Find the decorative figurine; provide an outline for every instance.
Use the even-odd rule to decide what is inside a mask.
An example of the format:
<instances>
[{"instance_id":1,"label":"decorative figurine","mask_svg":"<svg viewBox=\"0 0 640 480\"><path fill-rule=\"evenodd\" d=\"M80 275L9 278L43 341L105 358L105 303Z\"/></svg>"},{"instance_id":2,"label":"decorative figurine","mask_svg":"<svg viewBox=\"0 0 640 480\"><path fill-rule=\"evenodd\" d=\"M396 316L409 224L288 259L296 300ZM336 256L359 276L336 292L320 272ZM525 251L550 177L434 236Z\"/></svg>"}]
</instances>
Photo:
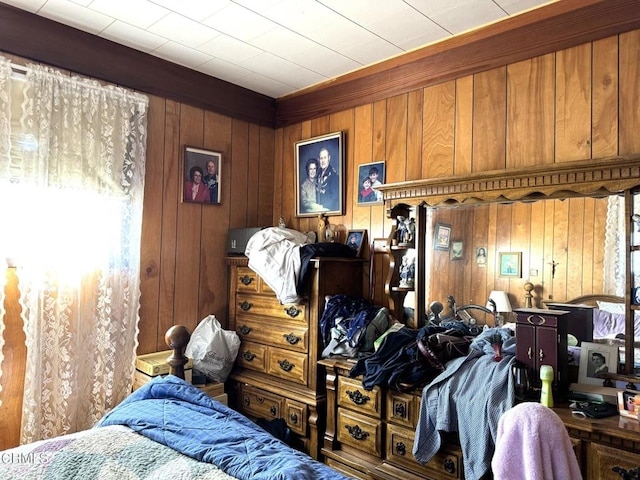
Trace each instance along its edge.
<instances>
[{"instance_id":1,"label":"decorative figurine","mask_svg":"<svg viewBox=\"0 0 640 480\"><path fill-rule=\"evenodd\" d=\"M399 286L402 288L413 288L415 283L415 257L411 255L405 255L402 259L402 263L400 269L400 279Z\"/></svg>"}]
</instances>

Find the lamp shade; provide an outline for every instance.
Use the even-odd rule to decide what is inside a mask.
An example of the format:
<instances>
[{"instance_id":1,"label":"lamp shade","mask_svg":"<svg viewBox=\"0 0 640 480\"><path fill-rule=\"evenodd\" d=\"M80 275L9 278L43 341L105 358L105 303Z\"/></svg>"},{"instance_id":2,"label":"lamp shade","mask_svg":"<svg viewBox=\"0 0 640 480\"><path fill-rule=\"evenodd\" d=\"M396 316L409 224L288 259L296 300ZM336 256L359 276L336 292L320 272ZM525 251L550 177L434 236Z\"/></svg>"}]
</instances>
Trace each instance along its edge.
<instances>
[{"instance_id":1,"label":"lamp shade","mask_svg":"<svg viewBox=\"0 0 640 480\"><path fill-rule=\"evenodd\" d=\"M509 300L507 293L503 291L491 291L489 299L495 302L496 308L496 312L504 313L507 312L512 312L512 307ZM490 302L487 303L487 308L491 308Z\"/></svg>"}]
</instances>

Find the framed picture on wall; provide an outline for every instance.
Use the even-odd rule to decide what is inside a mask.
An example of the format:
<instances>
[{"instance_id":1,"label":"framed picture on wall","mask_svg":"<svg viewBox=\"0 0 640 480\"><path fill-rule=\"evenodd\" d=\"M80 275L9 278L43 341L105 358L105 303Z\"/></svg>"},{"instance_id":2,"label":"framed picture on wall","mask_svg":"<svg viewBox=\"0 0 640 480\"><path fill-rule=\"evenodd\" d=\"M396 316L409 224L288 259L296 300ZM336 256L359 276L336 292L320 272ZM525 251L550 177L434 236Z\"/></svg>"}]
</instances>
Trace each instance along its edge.
<instances>
[{"instance_id":1,"label":"framed picture on wall","mask_svg":"<svg viewBox=\"0 0 640 480\"><path fill-rule=\"evenodd\" d=\"M499 277L508 277L521 278L521 260L522 256L521 252L500 252L499 255Z\"/></svg>"},{"instance_id":2,"label":"framed picture on wall","mask_svg":"<svg viewBox=\"0 0 640 480\"><path fill-rule=\"evenodd\" d=\"M343 195L344 187L344 177L343 132L336 132L295 143L295 173L296 178L295 191L296 217L312 217L320 214L329 215L342 215L344 211Z\"/></svg>"},{"instance_id":3,"label":"framed picture on wall","mask_svg":"<svg viewBox=\"0 0 640 480\"><path fill-rule=\"evenodd\" d=\"M442 223L438 223L435 225L434 236L434 249L437 250L448 251L450 247L451 235L451 225Z\"/></svg>"},{"instance_id":4,"label":"framed picture on wall","mask_svg":"<svg viewBox=\"0 0 640 480\"><path fill-rule=\"evenodd\" d=\"M462 260L463 258L463 242L458 240L453 240L451 243L450 259L451 261L455 261Z\"/></svg>"},{"instance_id":5,"label":"framed picture on wall","mask_svg":"<svg viewBox=\"0 0 640 480\"><path fill-rule=\"evenodd\" d=\"M357 205L364 205L379 204L383 202L383 197L382 192L378 191L377 187L385 183L385 161L363 164L358 167L358 175L356 188L358 192L358 196Z\"/></svg>"},{"instance_id":6,"label":"framed picture on wall","mask_svg":"<svg viewBox=\"0 0 640 480\"><path fill-rule=\"evenodd\" d=\"M580 351L580 361L578 375L578 383L596 385L602 386L604 379L600 375L604 373L617 373L618 357L618 346L596 343L586 342L582 341Z\"/></svg>"},{"instance_id":7,"label":"framed picture on wall","mask_svg":"<svg viewBox=\"0 0 640 480\"><path fill-rule=\"evenodd\" d=\"M221 178L222 157L222 153L195 147L184 146L182 166L183 178L182 184L183 188L182 200L186 203L213 204L221 204L221 187L220 182Z\"/></svg>"}]
</instances>

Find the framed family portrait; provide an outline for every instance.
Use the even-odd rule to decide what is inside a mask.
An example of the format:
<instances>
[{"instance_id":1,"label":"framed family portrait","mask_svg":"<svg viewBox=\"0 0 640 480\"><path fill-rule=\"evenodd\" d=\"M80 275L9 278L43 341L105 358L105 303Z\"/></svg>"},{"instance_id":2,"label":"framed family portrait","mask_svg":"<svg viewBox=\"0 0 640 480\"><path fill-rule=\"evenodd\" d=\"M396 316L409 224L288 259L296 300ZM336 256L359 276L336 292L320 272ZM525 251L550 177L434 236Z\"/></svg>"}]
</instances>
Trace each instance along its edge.
<instances>
[{"instance_id":1,"label":"framed family portrait","mask_svg":"<svg viewBox=\"0 0 640 480\"><path fill-rule=\"evenodd\" d=\"M182 195L183 202L188 203L211 204L221 204L221 189L220 185L222 161L222 153L195 147L184 146L182 166L183 177L182 186L183 190Z\"/></svg>"},{"instance_id":2,"label":"framed family portrait","mask_svg":"<svg viewBox=\"0 0 640 480\"><path fill-rule=\"evenodd\" d=\"M604 379L600 375L604 373L617 373L618 357L618 346L605 344L586 342L581 342L580 357L580 361L578 375L578 383L596 385L602 386Z\"/></svg>"},{"instance_id":3,"label":"framed family portrait","mask_svg":"<svg viewBox=\"0 0 640 480\"><path fill-rule=\"evenodd\" d=\"M434 249L437 250L448 251L450 247L451 237L451 225L442 223L437 223L435 227L434 236Z\"/></svg>"},{"instance_id":4,"label":"framed family portrait","mask_svg":"<svg viewBox=\"0 0 640 480\"><path fill-rule=\"evenodd\" d=\"M342 215L344 211L343 195L344 189L344 179L343 132L336 132L295 143L295 175L296 179L295 190L296 217L312 217L320 214L331 215Z\"/></svg>"},{"instance_id":5,"label":"framed family portrait","mask_svg":"<svg viewBox=\"0 0 640 480\"><path fill-rule=\"evenodd\" d=\"M356 252L356 257L360 257L362 252L363 246L366 242L367 230L349 230L347 233L346 239L345 241L346 245Z\"/></svg>"},{"instance_id":6,"label":"framed family portrait","mask_svg":"<svg viewBox=\"0 0 640 480\"><path fill-rule=\"evenodd\" d=\"M364 205L379 204L383 202L383 194L376 188L385 183L385 161L381 161L364 164L358 167L358 175L356 189L358 194L357 205Z\"/></svg>"},{"instance_id":7,"label":"framed family portrait","mask_svg":"<svg viewBox=\"0 0 640 480\"><path fill-rule=\"evenodd\" d=\"M499 277L508 277L521 278L521 260L522 256L521 252L500 252L499 255Z\"/></svg>"}]
</instances>

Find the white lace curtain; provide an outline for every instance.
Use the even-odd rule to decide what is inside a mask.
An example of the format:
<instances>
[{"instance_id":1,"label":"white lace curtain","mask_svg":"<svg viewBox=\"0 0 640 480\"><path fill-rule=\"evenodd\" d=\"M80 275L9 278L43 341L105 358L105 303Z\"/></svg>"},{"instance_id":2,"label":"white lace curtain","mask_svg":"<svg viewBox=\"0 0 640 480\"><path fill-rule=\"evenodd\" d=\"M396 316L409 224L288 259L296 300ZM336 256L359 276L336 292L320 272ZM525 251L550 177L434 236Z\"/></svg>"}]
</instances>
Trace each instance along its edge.
<instances>
[{"instance_id":1,"label":"white lace curtain","mask_svg":"<svg viewBox=\"0 0 640 480\"><path fill-rule=\"evenodd\" d=\"M0 65L0 221L3 231L0 241L0 259L11 257L17 266L27 353L21 439L24 443L91 427L104 413L122 400L130 392L136 346L139 303L139 263L145 157L147 97L120 88L100 85L97 81L70 77L47 67L29 64L25 78L15 79L4 61Z\"/></svg>"}]
</instances>

